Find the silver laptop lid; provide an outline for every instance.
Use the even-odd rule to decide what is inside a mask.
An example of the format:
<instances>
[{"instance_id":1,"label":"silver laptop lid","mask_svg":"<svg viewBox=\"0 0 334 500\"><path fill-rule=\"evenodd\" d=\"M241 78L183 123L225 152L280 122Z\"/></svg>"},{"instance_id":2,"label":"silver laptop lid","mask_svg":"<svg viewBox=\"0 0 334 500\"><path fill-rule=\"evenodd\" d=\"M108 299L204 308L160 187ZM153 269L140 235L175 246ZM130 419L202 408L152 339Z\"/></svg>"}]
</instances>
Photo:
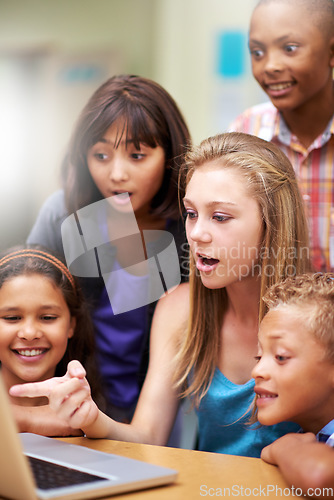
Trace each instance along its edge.
<instances>
[{"instance_id":1,"label":"silver laptop lid","mask_svg":"<svg viewBox=\"0 0 334 500\"><path fill-rule=\"evenodd\" d=\"M0 440L1 444L0 463L0 496L18 500L56 499L81 500L88 498L95 498L167 484L173 482L177 476L177 471L117 455L101 452L66 442L34 434L26 433L18 434L10 408L7 394L0 374ZM100 476L106 480L86 483L45 490L38 489L35 484L30 466L26 455L84 472Z\"/></svg>"}]
</instances>

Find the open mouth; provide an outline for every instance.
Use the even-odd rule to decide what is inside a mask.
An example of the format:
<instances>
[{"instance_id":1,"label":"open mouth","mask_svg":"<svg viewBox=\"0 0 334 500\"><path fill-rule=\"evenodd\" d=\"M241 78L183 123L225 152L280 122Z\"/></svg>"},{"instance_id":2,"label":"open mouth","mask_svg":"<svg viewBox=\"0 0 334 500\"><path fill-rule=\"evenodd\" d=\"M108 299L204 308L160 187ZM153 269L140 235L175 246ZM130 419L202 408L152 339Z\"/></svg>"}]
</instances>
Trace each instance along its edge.
<instances>
[{"instance_id":1,"label":"open mouth","mask_svg":"<svg viewBox=\"0 0 334 500\"><path fill-rule=\"evenodd\" d=\"M254 391L256 395L256 400L257 406L260 406L265 403L275 399L278 397L278 394L273 393L264 389L255 387L254 390Z\"/></svg>"},{"instance_id":2,"label":"open mouth","mask_svg":"<svg viewBox=\"0 0 334 500\"><path fill-rule=\"evenodd\" d=\"M131 196L132 193L127 191L113 191L113 196L117 196L122 197Z\"/></svg>"},{"instance_id":3,"label":"open mouth","mask_svg":"<svg viewBox=\"0 0 334 500\"><path fill-rule=\"evenodd\" d=\"M277 91L281 91L290 88L296 84L292 82L282 82L284 83L270 84L266 85L266 87L268 90Z\"/></svg>"},{"instance_id":4,"label":"open mouth","mask_svg":"<svg viewBox=\"0 0 334 500\"><path fill-rule=\"evenodd\" d=\"M207 272L212 271L217 267L220 261L217 259L207 256L199 254L197 256L198 259L196 263L196 266L199 271Z\"/></svg>"},{"instance_id":5,"label":"open mouth","mask_svg":"<svg viewBox=\"0 0 334 500\"><path fill-rule=\"evenodd\" d=\"M200 258L203 264L207 266L212 266L216 264L218 264L219 260L217 259L207 257L203 256L200 256Z\"/></svg>"},{"instance_id":6,"label":"open mouth","mask_svg":"<svg viewBox=\"0 0 334 500\"><path fill-rule=\"evenodd\" d=\"M270 97L277 98L284 97L290 94L290 90L296 85L296 82L295 82L289 81L291 82L270 83L266 84L265 83L263 87L265 91Z\"/></svg>"},{"instance_id":7,"label":"open mouth","mask_svg":"<svg viewBox=\"0 0 334 500\"><path fill-rule=\"evenodd\" d=\"M113 198L113 202L117 205L124 205L128 203L133 193L132 192L124 191L113 191L112 194Z\"/></svg>"},{"instance_id":8,"label":"open mouth","mask_svg":"<svg viewBox=\"0 0 334 500\"><path fill-rule=\"evenodd\" d=\"M45 348L43 349L35 348L33 349L14 349L13 352L14 352L21 356L26 357L34 357L39 356L47 352L49 350Z\"/></svg>"}]
</instances>

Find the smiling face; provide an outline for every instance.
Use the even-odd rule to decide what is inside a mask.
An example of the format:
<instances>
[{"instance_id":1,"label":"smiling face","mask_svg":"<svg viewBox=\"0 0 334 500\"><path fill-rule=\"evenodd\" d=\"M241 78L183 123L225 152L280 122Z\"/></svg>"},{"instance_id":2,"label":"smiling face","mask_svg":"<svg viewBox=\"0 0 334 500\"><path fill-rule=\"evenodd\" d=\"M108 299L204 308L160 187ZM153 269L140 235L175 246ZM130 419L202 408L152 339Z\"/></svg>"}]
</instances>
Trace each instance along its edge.
<instances>
[{"instance_id":1,"label":"smiling face","mask_svg":"<svg viewBox=\"0 0 334 500\"><path fill-rule=\"evenodd\" d=\"M241 280L258 276L253 267L257 264L263 226L260 211L258 204L246 191L244 178L230 168L224 168L214 163L208 163L195 170L187 186L184 204L187 216L186 223L186 232L191 251L204 286L214 289L224 287Z\"/></svg>"},{"instance_id":2,"label":"smiling face","mask_svg":"<svg viewBox=\"0 0 334 500\"><path fill-rule=\"evenodd\" d=\"M282 112L294 110L307 103L317 104L332 95L332 68L334 64L332 49L333 41L328 34L321 31L318 24L305 6L290 4L286 2L269 2L269 4L262 4L255 9L251 21L249 39L253 75L276 107Z\"/></svg>"},{"instance_id":3,"label":"smiling face","mask_svg":"<svg viewBox=\"0 0 334 500\"><path fill-rule=\"evenodd\" d=\"M269 311L260 324L259 335L259 353L258 362L252 373L255 380L255 391L258 396L256 402L258 410L258 420L265 425L272 425L282 421L293 421L300 425L304 430L316 433L333 418L334 398L334 364L325 357L325 348L307 328L307 309L291 305L285 305Z\"/></svg>"},{"instance_id":4,"label":"smiling face","mask_svg":"<svg viewBox=\"0 0 334 500\"><path fill-rule=\"evenodd\" d=\"M6 281L0 289L0 349L1 371L7 387L20 383L40 381L54 376L56 366L64 355L67 347L68 339L74 335L75 319L71 318L69 310L61 291L46 277L36 274L17 276Z\"/></svg>"},{"instance_id":5,"label":"smiling face","mask_svg":"<svg viewBox=\"0 0 334 500\"><path fill-rule=\"evenodd\" d=\"M87 160L89 171L98 189L105 198L120 195L110 200L111 205L119 212L127 213L133 210L137 217L148 215L152 200L161 187L165 171L165 156L164 149L160 146L153 148L141 143L139 151L131 141L126 142L125 132L119 142L119 130L122 130L122 124L115 123L106 131L101 140L90 148L87 155Z\"/></svg>"}]
</instances>

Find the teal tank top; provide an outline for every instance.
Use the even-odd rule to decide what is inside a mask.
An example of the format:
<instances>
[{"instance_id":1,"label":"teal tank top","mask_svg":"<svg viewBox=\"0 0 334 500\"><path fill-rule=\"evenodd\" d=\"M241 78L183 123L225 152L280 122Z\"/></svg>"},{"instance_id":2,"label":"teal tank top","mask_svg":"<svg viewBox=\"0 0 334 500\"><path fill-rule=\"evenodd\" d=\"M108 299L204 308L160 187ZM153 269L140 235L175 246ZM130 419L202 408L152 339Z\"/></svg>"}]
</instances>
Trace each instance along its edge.
<instances>
[{"instance_id":1,"label":"teal tank top","mask_svg":"<svg viewBox=\"0 0 334 500\"><path fill-rule=\"evenodd\" d=\"M197 410L199 435L198 439L199 450L251 457L260 457L262 448L288 432L298 432L301 428L295 423L285 422L272 426L261 426L258 422L249 426L251 411L250 407L254 398L254 378L242 385L234 384L224 376L217 367L213 379L208 391Z\"/></svg>"}]
</instances>

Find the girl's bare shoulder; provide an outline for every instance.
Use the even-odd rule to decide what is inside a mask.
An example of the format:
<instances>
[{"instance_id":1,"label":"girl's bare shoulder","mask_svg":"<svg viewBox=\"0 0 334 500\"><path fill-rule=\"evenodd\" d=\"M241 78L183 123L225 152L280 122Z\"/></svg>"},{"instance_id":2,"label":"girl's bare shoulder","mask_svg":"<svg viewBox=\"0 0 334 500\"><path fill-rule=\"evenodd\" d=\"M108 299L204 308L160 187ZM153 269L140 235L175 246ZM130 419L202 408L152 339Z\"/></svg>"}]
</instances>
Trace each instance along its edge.
<instances>
[{"instance_id":1,"label":"girl's bare shoulder","mask_svg":"<svg viewBox=\"0 0 334 500\"><path fill-rule=\"evenodd\" d=\"M188 283L182 283L175 288L160 299L156 308L153 321L161 323L166 322L172 329L174 324L177 330L181 324L186 323L189 316L189 310L190 288Z\"/></svg>"},{"instance_id":2,"label":"girl's bare shoulder","mask_svg":"<svg viewBox=\"0 0 334 500\"><path fill-rule=\"evenodd\" d=\"M189 313L189 306L190 290L189 283L182 283L172 290L168 292L165 296L160 299L158 305L160 309L166 310L172 308L175 313L179 312L181 315L183 310L185 313Z\"/></svg>"}]
</instances>

